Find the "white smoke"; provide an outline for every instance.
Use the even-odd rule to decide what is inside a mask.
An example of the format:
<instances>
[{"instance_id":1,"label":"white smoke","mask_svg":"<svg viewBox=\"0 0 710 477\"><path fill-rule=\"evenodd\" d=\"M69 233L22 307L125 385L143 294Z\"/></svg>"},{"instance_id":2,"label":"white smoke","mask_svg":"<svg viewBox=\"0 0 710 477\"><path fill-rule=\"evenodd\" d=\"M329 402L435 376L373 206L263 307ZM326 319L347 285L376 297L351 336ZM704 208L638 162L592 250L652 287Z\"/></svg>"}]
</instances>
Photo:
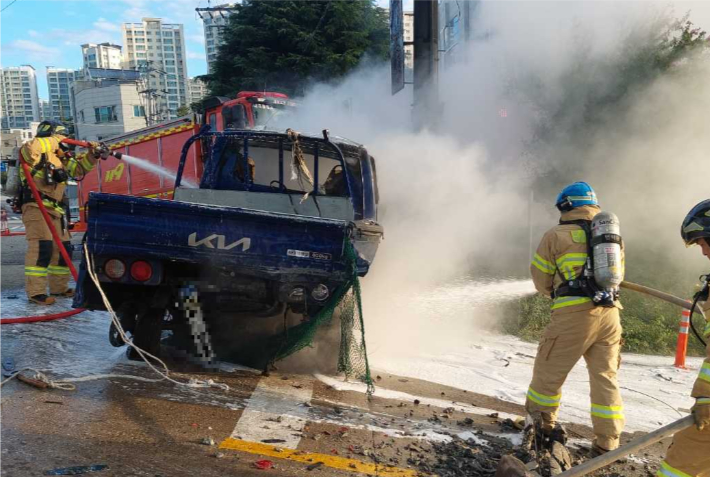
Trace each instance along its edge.
<instances>
[{"instance_id":1,"label":"white smoke","mask_svg":"<svg viewBox=\"0 0 710 477\"><path fill-rule=\"evenodd\" d=\"M439 81L444 114L435 130L411 132L411 88L391 97L388 65L366 65L337 86L316 85L303 100L303 110L294 126L308 132L328 128L332 133L363 143L377 160L380 193L380 218L386 235L370 274L364 281L368 344L375 354L410 351L438 342L475 339L474 331L450 313L464 314L467 321L489 322L496 318L492 309L472 303L470 313L444 306L421 313L421 299L449 281L474 274L505 279L490 300L496 302L510 289L509 275L525 278L529 256L528 229L528 200L535 178L563 164L574 164L548 190L579 180L587 180L595 187L604 207L618 214L631 257L635 247L663 251L663 265L674 260L690 265L698 263L696 253L686 251L678 237L678 227L687 209L708 196L710 136L706 112L710 111L710 70L707 61L682 66L643 90L632 92L632 105L622 117L609 118L606 125L589 132L583 147L576 137L559 137L545 158L526 156L539 113L535 101L552 104L565 98L562 92L573 71L585 71L578 100L565 111L572 118L583 114L586 94L615 80L606 66L623 55L619 46L644 35L650 25L669 13L667 5L635 2L483 2L475 30L488 39L474 42L466 53L467 61L443 70ZM534 242L557 220L553 196L536 196L532 210ZM710 5L699 3L674 5L676 18L692 7L691 19L710 20ZM585 62L600 66L592 71L582 68Z\"/></svg>"}]
</instances>

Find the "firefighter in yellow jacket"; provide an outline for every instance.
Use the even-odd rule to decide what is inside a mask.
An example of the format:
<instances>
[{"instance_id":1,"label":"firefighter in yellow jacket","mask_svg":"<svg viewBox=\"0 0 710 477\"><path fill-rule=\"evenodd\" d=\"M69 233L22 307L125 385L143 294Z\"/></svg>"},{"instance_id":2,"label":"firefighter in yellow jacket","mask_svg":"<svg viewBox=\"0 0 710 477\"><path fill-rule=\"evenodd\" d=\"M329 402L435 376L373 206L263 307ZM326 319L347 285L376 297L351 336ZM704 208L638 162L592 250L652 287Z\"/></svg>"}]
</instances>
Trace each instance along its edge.
<instances>
[{"instance_id":1,"label":"firefighter in yellow jacket","mask_svg":"<svg viewBox=\"0 0 710 477\"><path fill-rule=\"evenodd\" d=\"M544 331L535 361L532 381L527 393L526 406L528 417L527 435L546 436L552 440L566 441L563 429L557 423L557 415L562 398L561 389L570 371L581 358L585 359L589 373L591 392L591 415L595 437L591 453L598 455L618 447L620 435L624 426L623 406L617 380L622 330L619 313L621 306L615 296L607 298L606 303L598 304L583 290L588 288L583 271L588 258L589 224L600 210L595 193L589 184L578 182L566 187L559 195L556 204L561 213L560 223L545 234L535 254L530 268L535 287L540 293L553 299L551 322ZM619 266L623 277L623 246Z\"/></svg>"},{"instance_id":2,"label":"firefighter in yellow jacket","mask_svg":"<svg viewBox=\"0 0 710 477\"><path fill-rule=\"evenodd\" d=\"M62 141L65 128L60 122L46 121L39 124L36 137L21 148L21 160L29 165L33 181L36 186L54 226L67 250L71 250L70 236L66 217L68 205L65 195L66 183L72 177L80 177L94 168L97 159L92 148L83 159L78 160L66 154ZM22 219L25 227L28 246L25 259L25 280L26 292L30 301L42 305L51 305L57 300L47 294L48 284L50 295L66 297L74 296L74 291L68 287L70 271L53 240L51 233L31 193L23 167L20 172L22 186Z\"/></svg>"},{"instance_id":3,"label":"firefighter in yellow jacket","mask_svg":"<svg viewBox=\"0 0 710 477\"><path fill-rule=\"evenodd\" d=\"M696 425L676 434L666 456L657 475L661 477L710 477L710 320L705 325L703 334L707 344L707 358L702 365L691 394L696 400L695 404L692 410ZM682 225L681 234L687 246L699 244L703 255L710 260L710 200L705 200L693 208L686 217ZM706 316L710 318L710 299L705 304Z\"/></svg>"}]
</instances>

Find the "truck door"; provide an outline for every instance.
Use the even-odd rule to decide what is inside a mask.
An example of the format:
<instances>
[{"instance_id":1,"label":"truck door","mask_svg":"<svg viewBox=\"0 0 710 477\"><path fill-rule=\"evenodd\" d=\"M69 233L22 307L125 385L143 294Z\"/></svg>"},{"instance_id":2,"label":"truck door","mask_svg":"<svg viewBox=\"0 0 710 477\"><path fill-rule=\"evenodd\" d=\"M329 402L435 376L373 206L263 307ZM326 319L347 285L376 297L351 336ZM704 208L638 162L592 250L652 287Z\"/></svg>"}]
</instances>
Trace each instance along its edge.
<instances>
[{"instance_id":1,"label":"truck door","mask_svg":"<svg viewBox=\"0 0 710 477\"><path fill-rule=\"evenodd\" d=\"M240 104L237 104L232 106L224 107L222 111L222 116L223 130L234 129L243 129L247 128L247 121L246 112L244 106Z\"/></svg>"}]
</instances>

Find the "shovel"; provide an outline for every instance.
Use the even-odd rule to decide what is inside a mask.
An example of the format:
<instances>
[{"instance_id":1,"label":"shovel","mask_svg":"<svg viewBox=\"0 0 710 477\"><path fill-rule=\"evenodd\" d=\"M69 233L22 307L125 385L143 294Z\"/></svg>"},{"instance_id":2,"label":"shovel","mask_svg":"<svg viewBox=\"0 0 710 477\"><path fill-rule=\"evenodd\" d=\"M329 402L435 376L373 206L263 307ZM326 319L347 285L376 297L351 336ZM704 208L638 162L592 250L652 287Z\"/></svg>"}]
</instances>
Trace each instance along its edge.
<instances>
[{"instance_id":1,"label":"shovel","mask_svg":"<svg viewBox=\"0 0 710 477\"><path fill-rule=\"evenodd\" d=\"M678 432L690 427L695 423L692 415L685 417L634 440L615 450L611 451L587 461L580 465L555 476L557 477L580 477L606 466L626 456L660 441ZM539 474L528 470L523 462L510 455L504 457L499 464L495 477L539 477Z\"/></svg>"}]
</instances>

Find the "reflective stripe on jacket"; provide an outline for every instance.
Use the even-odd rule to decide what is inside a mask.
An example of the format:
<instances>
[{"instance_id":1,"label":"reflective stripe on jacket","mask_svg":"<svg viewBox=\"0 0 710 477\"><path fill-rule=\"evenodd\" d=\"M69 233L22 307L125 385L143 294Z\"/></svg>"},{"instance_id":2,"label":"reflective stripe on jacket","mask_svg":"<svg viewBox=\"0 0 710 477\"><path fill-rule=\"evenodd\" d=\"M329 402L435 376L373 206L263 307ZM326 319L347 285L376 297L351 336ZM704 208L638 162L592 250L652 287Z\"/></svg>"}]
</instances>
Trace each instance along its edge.
<instances>
[{"instance_id":1,"label":"reflective stripe on jacket","mask_svg":"<svg viewBox=\"0 0 710 477\"><path fill-rule=\"evenodd\" d=\"M587 259L587 245L585 232L578 225L567 224L555 226L544 235L533 258L530 268L533 281L536 288L543 295L550 297L553 291L567 280L572 280L580 276ZM551 307L554 314L570 313L594 308L592 300L585 296L568 296L555 298ZM582 220L591 220L601 209L596 206L582 206L562 214L561 220L565 221ZM624 253L622 244L622 269L624 265ZM615 305L621 309L621 304L617 301Z\"/></svg>"}]
</instances>

